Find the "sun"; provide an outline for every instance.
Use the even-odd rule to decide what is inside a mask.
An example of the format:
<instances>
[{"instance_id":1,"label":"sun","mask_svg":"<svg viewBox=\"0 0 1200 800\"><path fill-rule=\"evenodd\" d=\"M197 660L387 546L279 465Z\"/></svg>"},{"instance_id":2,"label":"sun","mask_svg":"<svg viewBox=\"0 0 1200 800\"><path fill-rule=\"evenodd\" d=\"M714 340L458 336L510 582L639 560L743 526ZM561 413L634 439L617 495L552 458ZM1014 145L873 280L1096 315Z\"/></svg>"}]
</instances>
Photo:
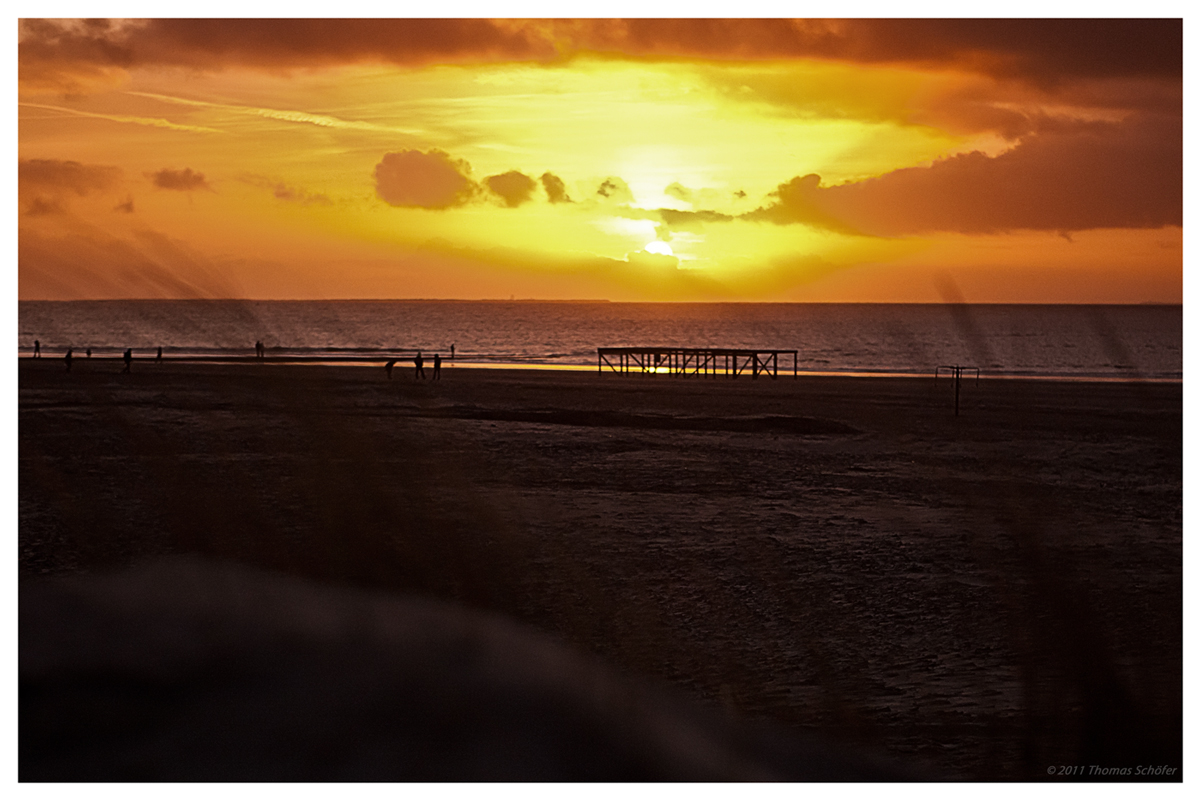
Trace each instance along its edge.
<instances>
[{"instance_id":1,"label":"sun","mask_svg":"<svg viewBox=\"0 0 1200 800\"><path fill-rule=\"evenodd\" d=\"M659 240L655 240L645 246L644 249L647 252L660 255L671 256L674 254L670 246L665 242Z\"/></svg>"}]
</instances>

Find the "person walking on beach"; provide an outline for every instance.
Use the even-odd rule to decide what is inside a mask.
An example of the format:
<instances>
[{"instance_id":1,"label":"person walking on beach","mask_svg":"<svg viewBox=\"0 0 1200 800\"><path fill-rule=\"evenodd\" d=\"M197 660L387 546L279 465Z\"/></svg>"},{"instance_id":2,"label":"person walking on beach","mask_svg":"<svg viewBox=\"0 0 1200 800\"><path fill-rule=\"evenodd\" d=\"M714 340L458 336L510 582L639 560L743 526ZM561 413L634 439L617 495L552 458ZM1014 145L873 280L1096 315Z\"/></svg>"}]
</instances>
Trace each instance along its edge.
<instances>
[{"instance_id":1,"label":"person walking on beach","mask_svg":"<svg viewBox=\"0 0 1200 800\"><path fill-rule=\"evenodd\" d=\"M432 380L440 380L441 360L440 354L435 353L433 363L433 371Z\"/></svg>"},{"instance_id":2,"label":"person walking on beach","mask_svg":"<svg viewBox=\"0 0 1200 800\"><path fill-rule=\"evenodd\" d=\"M256 358L260 359L264 358L265 351L265 347L260 339L255 345Z\"/></svg>"},{"instance_id":3,"label":"person walking on beach","mask_svg":"<svg viewBox=\"0 0 1200 800\"><path fill-rule=\"evenodd\" d=\"M423 380L426 378L423 368L424 360L420 351L418 351L414 359L415 368L414 379L419 378Z\"/></svg>"},{"instance_id":4,"label":"person walking on beach","mask_svg":"<svg viewBox=\"0 0 1200 800\"><path fill-rule=\"evenodd\" d=\"M41 358L40 347L40 340L35 339L34 343L33 358Z\"/></svg>"},{"instance_id":5,"label":"person walking on beach","mask_svg":"<svg viewBox=\"0 0 1200 800\"><path fill-rule=\"evenodd\" d=\"M394 358L385 364L385 368L387 375L388 380L392 380L392 371L394 366L396 362Z\"/></svg>"},{"instance_id":6,"label":"person walking on beach","mask_svg":"<svg viewBox=\"0 0 1200 800\"><path fill-rule=\"evenodd\" d=\"M128 348L124 351L123 358L125 366L122 373L131 373L132 352L131 348Z\"/></svg>"},{"instance_id":7,"label":"person walking on beach","mask_svg":"<svg viewBox=\"0 0 1200 800\"><path fill-rule=\"evenodd\" d=\"M156 362L161 363L163 359L163 350L160 345L157 349Z\"/></svg>"},{"instance_id":8,"label":"person walking on beach","mask_svg":"<svg viewBox=\"0 0 1200 800\"><path fill-rule=\"evenodd\" d=\"M453 342L450 347L450 360L454 362L455 354L455 345Z\"/></svg>"},{"instance_id":9,"label":"person walking on beach","mask_svg":"<svg viewBox=\"0 0 1200 800\"><path fill-rule=\"evenodd\" d=\"M71 371L72 359L73 354L71 348L68 348L64 357L65 364L67 373Z\"/></svg>"},{"instance_id":10,"label":"person walking on beach","mask_svg":"<svg viewBox=\"0 0 1200 800\"><path fill-rule=\"evenodd\" d=\"M90 359L92 354L91 348L90 347L86 349L86 357Z\"/></svg>"}]
</instances>

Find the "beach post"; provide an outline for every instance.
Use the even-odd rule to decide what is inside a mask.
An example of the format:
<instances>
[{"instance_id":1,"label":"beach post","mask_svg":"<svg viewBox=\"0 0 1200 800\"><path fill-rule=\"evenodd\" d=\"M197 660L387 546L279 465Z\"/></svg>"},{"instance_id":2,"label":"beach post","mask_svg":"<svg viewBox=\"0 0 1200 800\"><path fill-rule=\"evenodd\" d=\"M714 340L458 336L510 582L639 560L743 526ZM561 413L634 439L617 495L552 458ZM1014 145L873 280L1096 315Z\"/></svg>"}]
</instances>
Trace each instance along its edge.
<instances>
[{"instance_id":1,"label":"beach post","mask_svg":"<svg viewBox=\"0 0 1200 800\"><path fill-rule=\"evenodd\" d=\"M935 384L940 370L945 369L952 372L954 377L955 405L955 417L959 416L959 404L961 380L963 371L968 370L974 370L976 373L976 384L978 384L979 376L979 369L975 367L961 366L957 365L947 366L943 365L936 368L935 373Z\"/></svg>"}]
</instances>

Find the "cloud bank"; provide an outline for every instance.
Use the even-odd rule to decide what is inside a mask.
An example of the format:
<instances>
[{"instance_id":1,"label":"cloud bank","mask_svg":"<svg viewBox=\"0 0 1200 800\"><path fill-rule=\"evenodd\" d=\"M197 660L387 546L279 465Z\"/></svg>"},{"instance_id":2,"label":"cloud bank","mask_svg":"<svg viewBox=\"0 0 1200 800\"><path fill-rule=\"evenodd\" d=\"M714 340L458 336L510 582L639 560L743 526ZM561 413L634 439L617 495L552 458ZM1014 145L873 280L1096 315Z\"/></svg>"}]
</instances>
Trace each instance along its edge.
<instances>
[{"instance_id":1,"label":"cloud bank","mask_svg":"<svg viewBox=\"0 0 1200 800\"><path fill-rule=\"evenodd\" d=\"M938 232L991 233L1015 230L1075 231L1102 228L1140 228L1182 225L1183 193L1183 127L1180 119L1145 117L1120 124L1088 124L1042 133L993 158L979 152L957 155L924 167L902 169L868 180L828 187L821 186L819 175L799 176L777 186L770 203L742 217L779 224L802 223L841 232L885 236Z\"/></svg>"},{"instance_id":2,"label":"cloud bank","mask_svg":"<svg viewBox=\"0 0 1200 800\"><path fill-rule=\"evenodd\" d=\"M124 21L95 20L79 21L27 19L19 21L19 80L27 87L66 91L141 66L177 66L214 70L235 66L272 70L358 63L410 65L520 61L553 62L588 53L654 59L768 60L786 58L812 58L870 64L906 64L934 68L949 68L1042 84L1067 78L1182 77L1182 19L883 19L817 20L752 19L514 20L452 19L168 19Z\"/></svg>"}]
</instances>

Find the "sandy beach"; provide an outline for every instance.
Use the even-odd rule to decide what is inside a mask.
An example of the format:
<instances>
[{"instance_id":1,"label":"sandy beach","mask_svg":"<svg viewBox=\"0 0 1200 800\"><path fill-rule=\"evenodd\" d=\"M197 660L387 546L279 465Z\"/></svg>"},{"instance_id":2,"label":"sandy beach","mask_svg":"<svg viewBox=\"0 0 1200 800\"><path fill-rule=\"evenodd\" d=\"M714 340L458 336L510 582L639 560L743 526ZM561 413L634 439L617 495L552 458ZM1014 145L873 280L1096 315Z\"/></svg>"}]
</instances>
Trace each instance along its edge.
<instances>
[{"instance_id":1,"label":"sandy beach","mask_svg":"<svg viewBox=\"0 0 1200 800\"><path fill-rule=\"evenodd\" d=\"M118 359L19 360L19 564L21 581L124 567L168 554L195 553L334 583L449 599L524 621L634 676L664 683L727 715L809 732L953 777L981 780L1046 780L1051 766L1182 764L1182 385L967 379L956 418L950 380L791 376L753 381L444 366L441 381L415 380L410 365L372 367L136 361L127 375Z\"/></svg>"}]
</instances>

